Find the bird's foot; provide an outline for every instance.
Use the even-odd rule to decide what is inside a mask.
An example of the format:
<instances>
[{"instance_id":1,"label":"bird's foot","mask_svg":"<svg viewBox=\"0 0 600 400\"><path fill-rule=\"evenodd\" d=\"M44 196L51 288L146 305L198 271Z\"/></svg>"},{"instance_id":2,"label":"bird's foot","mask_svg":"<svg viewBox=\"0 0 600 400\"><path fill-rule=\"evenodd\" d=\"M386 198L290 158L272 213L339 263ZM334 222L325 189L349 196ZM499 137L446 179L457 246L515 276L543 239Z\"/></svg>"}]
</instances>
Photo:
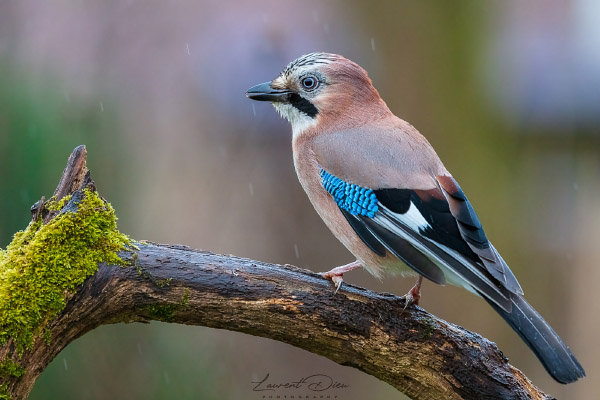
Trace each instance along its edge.
<instances>
[{"instance_id":1,"label":"bird's foot","mask_svg":"<svg viewBox=\"0 0 600 400\"><path fill-rule=\"evenodd\" d=\"M330 279L334 284L336 288L334 294L339 290L343 282L343 274L354 269L362 267L359 261L354 261L354 262L341 266L334 268L328 272L318 273L326 279Z\"/></svg>"},{"instance_id":2,"label":"bird's foot","mask_svg":"<svg viewBox=\"0 0 600 400\"><path fill-rule=\"evenodd\" d=\"M413 305L418 305L421 295L421 286L423 278L424 277L420 276L419 277L416 283L404 297L403 295L403 297L405 301L405 305L402 312L409 306L415 304Z\"/></svg>"}]
</instances>

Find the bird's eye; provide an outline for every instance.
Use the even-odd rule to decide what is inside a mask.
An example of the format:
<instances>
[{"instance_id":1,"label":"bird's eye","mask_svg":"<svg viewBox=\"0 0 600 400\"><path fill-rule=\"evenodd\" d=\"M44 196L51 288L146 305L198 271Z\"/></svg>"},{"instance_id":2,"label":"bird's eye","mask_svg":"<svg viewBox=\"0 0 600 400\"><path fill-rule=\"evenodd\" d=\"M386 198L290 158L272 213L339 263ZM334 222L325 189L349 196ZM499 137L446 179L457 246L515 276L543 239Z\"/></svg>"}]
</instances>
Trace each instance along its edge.
<instances>
[{"instance_id":1,"label":"bird's eye","mask_svg":"<svg viewBox=\"0 0 600 400\"><path fill-rule=\"evenodd\" d=\"M303 78L301 81L302 86L304 89L309 91L315 89L317 86L318 82L316 78L311 76L310 76Z\"/></svg>"}]
</instances>

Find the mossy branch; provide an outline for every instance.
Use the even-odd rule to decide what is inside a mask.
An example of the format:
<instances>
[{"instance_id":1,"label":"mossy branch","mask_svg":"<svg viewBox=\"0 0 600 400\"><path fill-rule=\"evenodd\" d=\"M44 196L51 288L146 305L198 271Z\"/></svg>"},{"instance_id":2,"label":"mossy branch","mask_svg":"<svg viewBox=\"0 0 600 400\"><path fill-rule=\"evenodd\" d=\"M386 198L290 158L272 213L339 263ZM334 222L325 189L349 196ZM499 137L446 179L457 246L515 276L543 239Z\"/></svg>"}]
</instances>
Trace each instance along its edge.
<instances>
[{"instance_id":1,"label":"mossy branch","mask_svg":"<svg viewBox=\"0 0 600 400\"><path fill-rule=\"evenodd\" d=\"M190 249L186 247L142 242L133 247L127 238L116 230L114 211L96 193L85 164L85 148L81 145L73 153L55 194L50 201L41 200L32 209L33 220L27 230L16 235L13 242L0 256L0 398L25 398L40 374L56 355L73 340L100 325L121 322L146 322L154 320L226 329L278 340L326 357L340 364L355 367L388 383L415 399L459 398L548 399L521 372L510 365L495 344L480 336L437 318L417 306L404 310L404 299L392 295L376 293L347 284L335 295L329 282L317 274L288 265L282 266Z\"/></svg>"}]
</instances>

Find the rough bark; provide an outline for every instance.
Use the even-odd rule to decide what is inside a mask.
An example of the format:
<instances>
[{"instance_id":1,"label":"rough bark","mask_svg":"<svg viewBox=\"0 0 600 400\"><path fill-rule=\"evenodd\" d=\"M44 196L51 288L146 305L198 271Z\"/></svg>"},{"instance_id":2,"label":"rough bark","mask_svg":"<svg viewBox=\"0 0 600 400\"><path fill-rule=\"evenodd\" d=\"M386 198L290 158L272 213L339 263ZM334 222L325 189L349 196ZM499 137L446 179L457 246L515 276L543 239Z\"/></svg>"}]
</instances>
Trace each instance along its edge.
<instances>
[{"instance_id":1,"label":"rough bark","mask_svg":"<svg viewBox=\"0 0 600 400\"><path fill-rule=\"evenodd\" d=\"M157 320L231 330L277 340L326 357L342 365L355 367L388 383L415 399L549 399L524 374L509 364L495 344L476 334L435 317L419 307L411 306L404 311L404 299L388 294L374 292L346 284L334 295L331 283L315 273L288 265L276 265L177 246L144 242L138 244L139 250L123 252L119 255L130 264L125 267L101 264L96 272L70 297L64 310L45 326L51 341L40 338L20 357L16 356L14 346L10 341L0 349L0 358L14 358L25 370L25 375L8 379L7 391L17 398L26 398L37 378L56 355L73 340L103 324ZM79 146L70 158L56 193L69 194L84 186L93 184L85 167L85 148ZM48 217L39 202L31 209L34 216Z\"/></svg>"}]
</instances>

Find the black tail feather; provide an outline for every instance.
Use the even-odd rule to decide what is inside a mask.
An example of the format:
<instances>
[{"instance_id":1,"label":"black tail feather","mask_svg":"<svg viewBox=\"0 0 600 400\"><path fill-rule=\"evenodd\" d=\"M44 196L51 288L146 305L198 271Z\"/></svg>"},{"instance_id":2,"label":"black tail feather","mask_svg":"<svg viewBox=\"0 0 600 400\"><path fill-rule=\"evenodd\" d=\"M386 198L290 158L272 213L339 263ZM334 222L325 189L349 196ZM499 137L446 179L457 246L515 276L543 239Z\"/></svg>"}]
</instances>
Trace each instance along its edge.
<instances>
[{"instance_id":1,"label":"black tail feather","mask_svg":"<svg viewBox=\"0 0 600 400\"><path fill-rule=\"evenodd\" d=\"M552 377L559 382L564 384L573 382L585 376L585 372L580 364L559 336L529 303L522 297L518 295L512 295L512 311L508 312L499 307L494 303L486 299L491 306L497 311L520 336L536 355Z\"/></svg>"}]
</instances>

